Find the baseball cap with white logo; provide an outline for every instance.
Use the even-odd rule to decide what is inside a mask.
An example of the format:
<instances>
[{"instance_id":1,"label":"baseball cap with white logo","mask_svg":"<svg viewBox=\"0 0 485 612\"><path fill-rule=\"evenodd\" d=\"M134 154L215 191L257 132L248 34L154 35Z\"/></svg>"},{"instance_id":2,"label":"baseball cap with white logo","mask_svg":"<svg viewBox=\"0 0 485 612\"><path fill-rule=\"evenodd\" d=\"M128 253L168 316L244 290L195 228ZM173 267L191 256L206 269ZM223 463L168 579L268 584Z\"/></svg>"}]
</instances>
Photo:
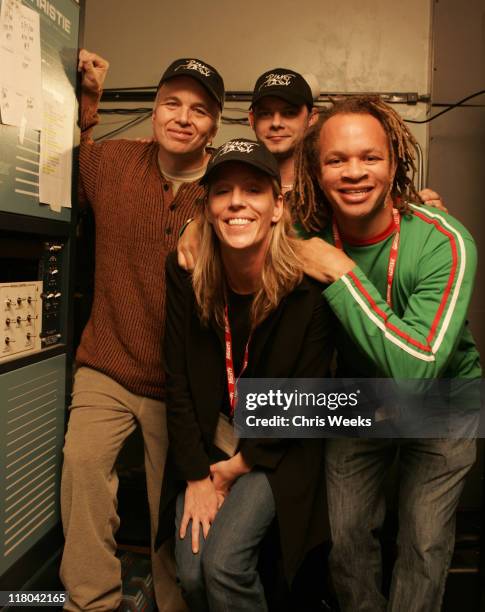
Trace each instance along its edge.
<instances>
[{"instance_id":1,"label":"baseball cap with white logo","mask_svg":"<svg viewBox=\"0 0 485 612\"><path fill-rule=\"evenodd\" d=\"M211 179L216 168L227 162L234 161L244 163L258 169L272 178L276 180L279 185L281 185L281 179L278 164L275 158L265 145L259 142L242 138L230 140L218 148L210 160L205 173L200 182L202 185L210 183Z\"/></svg>"},{"instance_id":2,"label":"baseball cap with white logo","mask_svg":"<svg viewBox=\"0 0 485 612\"><path fill-rule=\"evenodd\" d=\"M170 79L179 76L187 76L195 79L203 85L209 93L216 101L221 111L224 104L224 83L221 76L214 67L198 59L183 58L174 61L168 67L163 74L158 85L158 89L165 82Z\"/></svg>"},{"instance_id":3,"label":"baseball cap with white logo","mask_svg":"<svg viewBox=\"0 0 485 612\"><path fill-rule=\"evenodd\" d=\"M281 98L292 104L297 106L306 105L310 111L313 106L313 97L311 89L309 85L302 75L292 70L283 68L276 68L263 73L257 80L253 92L251 108L262 98L268 96L273 96Z\"/></svg>"}]
</instances>

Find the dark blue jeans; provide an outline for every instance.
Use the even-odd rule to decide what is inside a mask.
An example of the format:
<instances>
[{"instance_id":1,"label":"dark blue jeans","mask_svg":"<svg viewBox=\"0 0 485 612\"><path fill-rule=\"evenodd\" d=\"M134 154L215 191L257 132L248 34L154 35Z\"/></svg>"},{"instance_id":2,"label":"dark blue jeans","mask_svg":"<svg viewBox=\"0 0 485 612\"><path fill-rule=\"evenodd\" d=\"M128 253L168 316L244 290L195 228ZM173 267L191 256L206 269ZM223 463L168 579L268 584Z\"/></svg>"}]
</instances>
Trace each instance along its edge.
<instances>
[{"instance_id":1,"label":"dark blue jeans","mask_svg":"<svg viewBox=\"0 0 485 612\"><path fill-rule=\"evenodd\" d=\"M275 507L273 495L266 475L262 472L254 471L240 477L235 483L216 516L206 540L200 535L199 554L193 554L191 546L191 523L183 540L178 535L180 523L183 513L185 491L177 498L176 526L177 530L175 552L178 578L181 584L183 595L192 612L262 612L268 610L262 585L257 570L260 544L275 515Z\"/></svg>"},{"instance_id":2,"label":"dark blue jeans","mask_svg":"<svg viewBox=\"0 0 485 612\"><path fill-rule=\"evenodd\" d=\"M342 612L439 612L454 545L455 531L455 513L466 475L475 461L476 447L474 440L450 439L376 440L356 439L326 440L326 463L328 496L332 541L330 568ZM378 534L384 522L385 508L383 481L395 457L398 452L399 478L399 509L398 556L393 570L389 602L381 593L382 565Z\"/></svg>"}]
</instances>

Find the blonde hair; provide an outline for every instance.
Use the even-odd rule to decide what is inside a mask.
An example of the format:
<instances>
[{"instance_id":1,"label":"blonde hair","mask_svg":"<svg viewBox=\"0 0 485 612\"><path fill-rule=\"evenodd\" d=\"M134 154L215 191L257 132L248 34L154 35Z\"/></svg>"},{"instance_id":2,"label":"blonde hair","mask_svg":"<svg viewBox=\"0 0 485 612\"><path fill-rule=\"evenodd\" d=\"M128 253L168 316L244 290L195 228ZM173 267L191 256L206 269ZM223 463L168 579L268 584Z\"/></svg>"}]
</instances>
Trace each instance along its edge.
<instances>
[{"instance_id":1,"label":"blonde hair","mask_svg":"<svg viewBox=\"0 0 485 612\"><path fill-rule=\"evenodd\" d=\"M293 232L291 217L287 205L283 204L283 215L270 229L271 235L263 266L260 286L253 298L250 315L252 330L258 325L276 308L283 297L292 291L302 278L302 265L296 253L297 240ZM201 321L206 325L212 316L220 326L224 326L224 313L226 302L227 282L225 276L219 241L206 213L209 200L209 186L203 200L204 214L199 217L202 223L200 250L192 276L192 282ZM280 188L276 181L272 181L274 198L280 197Z\"/></svg>"},{"instance_id":2,"label":"blonde hair","mask_svg":"<svg viewBox=\"0 0 485 612\"><path fill-rule=\"evenodd\" d=\"M319 139L322 127L328 119L339 114L367 114L376 118L384 129L388 139L391 167L396 170L390 192L394 205L402 215L410 212L409 201L420 201L413 181L416 168L414 161L415 155L414 149L416 142L400 115L377 96L352 96L331 102L332 106L322 111L317 123L311 127L298 147L296 155L294 189L290 197L294 219L308 231L319 231L325 227L331 215L331 207L319 184L321 171L320 160Z\"/></svg>"}]
</instances>

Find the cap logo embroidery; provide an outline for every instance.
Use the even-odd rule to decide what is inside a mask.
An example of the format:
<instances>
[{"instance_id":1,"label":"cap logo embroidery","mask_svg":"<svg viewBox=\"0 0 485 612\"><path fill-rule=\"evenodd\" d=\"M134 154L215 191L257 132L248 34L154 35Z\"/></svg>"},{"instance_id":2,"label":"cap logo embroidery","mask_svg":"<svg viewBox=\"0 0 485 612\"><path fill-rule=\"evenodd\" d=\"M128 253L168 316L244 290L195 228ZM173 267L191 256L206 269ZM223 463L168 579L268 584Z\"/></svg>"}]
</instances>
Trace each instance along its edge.
<instances>
[{"instance_id":1,"label":"cap logo embroidery","mask_svg":"<svg viewBox=\"0 0 485 612\"><path fill-rule=\"evenodd\" d=\"M195 60L188 60L186 63L181 65L176 68L176 71L180 69L195 70L202 74L203 76L208 77L211 75L212 71L205 65Z\"/></svg>"},{"instance_id":2,"label":"cap logo embroidery","mask_svg":"<svg viewBox=\"0 0 485 612\"><path fill-rule=\"evenodd\" d=\"M272 73L267 75L264 82L260 87L260 89L265 87L276 86L290 86L291 82L295 75L291 74Z\"/></svg>"},{"instance_id":3,"label":"cap logo embroidery","mask_svg":"<svg viewBox=\"0 0 485 612\"><path fill-rule=\"evenodd\" d=\"M230 152L237 151L237 152L249 154L255 147L260 146L256 143L252 143L238 140L234 140L226 143L221 149L218 154L218 157L222 156Z\"/></svg>"}]
</instances>

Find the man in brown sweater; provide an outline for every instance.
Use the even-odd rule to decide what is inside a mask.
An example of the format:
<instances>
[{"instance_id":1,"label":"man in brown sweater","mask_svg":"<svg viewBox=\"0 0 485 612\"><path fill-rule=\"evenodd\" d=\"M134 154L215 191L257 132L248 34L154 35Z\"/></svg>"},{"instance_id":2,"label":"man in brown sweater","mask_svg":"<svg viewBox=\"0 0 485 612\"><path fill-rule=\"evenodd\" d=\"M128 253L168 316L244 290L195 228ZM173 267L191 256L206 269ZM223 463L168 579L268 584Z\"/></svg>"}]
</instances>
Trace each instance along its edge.
<instances>
[{"instance_id":1,"label":"man in brown sweater","mask_svg":"<svg viewBox=\"0 0 485 612\"><path fill-rule=\"evenodd\" d=\"M61 503L65 545L60 574L70 598L66 610L115 610L121 601L121 576L114 535L119 524L116 498L118 481L114 466L116 458L125 440L139 423L144 438L146 475L153 541L158 523L158 506L167 447L164 396L164 374L160 363L165 301L164 266L166 255L175 248L179 231L185 220L194 214L203 191L197 180L204 174L209 157L207 147L216 133L224 99L224 83L215 69L200 60L184 59L173 62L162 75L152 115L154 142L146 143L123 140L94 143L91 138L92 129L98 121L97 109L109 63L95 54L82 49L79 56L79 69L82 73L80 176L82 192L94 211L96 228L96 258L94 304L76 356L77 366L68 429L65 442L61 492ZM160 611L172 612L186 609L163 551L151 555L157 605Z\"/></svg>"}]
</instances>

